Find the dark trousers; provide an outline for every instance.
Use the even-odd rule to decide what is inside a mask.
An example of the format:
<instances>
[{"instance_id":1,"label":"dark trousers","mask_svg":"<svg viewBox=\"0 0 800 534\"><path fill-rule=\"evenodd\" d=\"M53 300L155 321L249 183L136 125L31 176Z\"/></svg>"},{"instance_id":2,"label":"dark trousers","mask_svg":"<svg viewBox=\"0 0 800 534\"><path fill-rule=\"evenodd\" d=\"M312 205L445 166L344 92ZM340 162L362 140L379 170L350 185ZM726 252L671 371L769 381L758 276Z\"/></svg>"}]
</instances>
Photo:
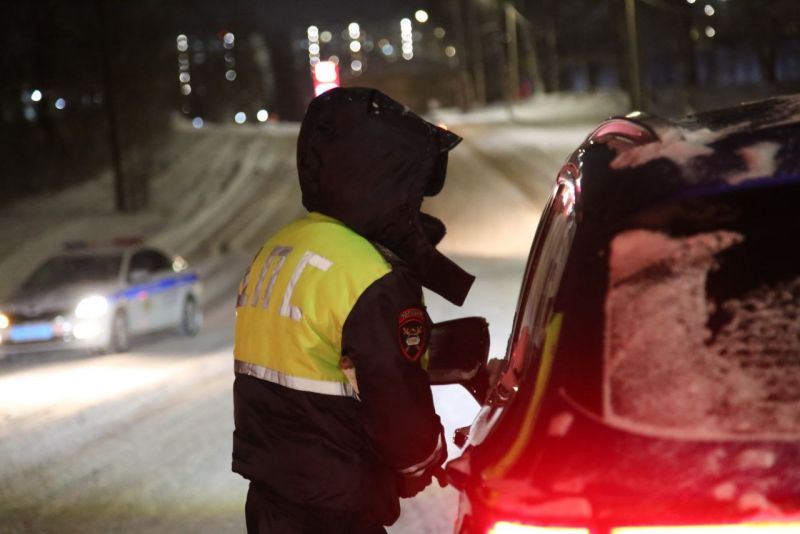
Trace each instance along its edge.
<instances>
[{"instance_id":1,"label":"dark trousers","mask_svg":"<svg viewBox=\"0 0 800 534\"><path fill-rule=\"evenodd\" d=\"M275 496L271 495L258 485L251 481L248 492L245 510L247 530L249 534L386 534L386 530L379 524L366 523L360 518L318 511L302 506L282 501Z\"/></svg>"}]
</instances>

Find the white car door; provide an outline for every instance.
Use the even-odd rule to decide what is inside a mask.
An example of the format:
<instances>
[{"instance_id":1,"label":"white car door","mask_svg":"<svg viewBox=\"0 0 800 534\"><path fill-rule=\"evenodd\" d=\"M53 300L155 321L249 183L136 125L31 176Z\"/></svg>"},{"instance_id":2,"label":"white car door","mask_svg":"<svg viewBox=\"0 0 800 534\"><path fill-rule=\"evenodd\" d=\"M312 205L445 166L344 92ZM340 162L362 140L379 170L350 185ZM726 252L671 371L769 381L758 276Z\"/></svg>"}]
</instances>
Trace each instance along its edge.
<instances>
[{"instance_id":1,"label":"white car door","mask_svg":"<svg viewBox=\"0 0 800 534\"><path fill-rule=\"evenodd\" d=\"M158 250L151 250L153 271L152 273L154 286L153 290L154 312L154 320L157 324L159 329L173 326L178 324L181 310L183 289L173 268L173 260Z\"/></svg>"},{"instance_id":2,"label":"white car door","mask_svg":"<svg viewBox=\"0 0 800 534\"><path fill-rule=\"evenodd\" d=\"M131 259L130 267L128 271L128 322L130 330L135 333L148 332L159 329L164 321L159 300L159 265L157 253L149 249L136 250Z\"/></svg>"}]
</instances>

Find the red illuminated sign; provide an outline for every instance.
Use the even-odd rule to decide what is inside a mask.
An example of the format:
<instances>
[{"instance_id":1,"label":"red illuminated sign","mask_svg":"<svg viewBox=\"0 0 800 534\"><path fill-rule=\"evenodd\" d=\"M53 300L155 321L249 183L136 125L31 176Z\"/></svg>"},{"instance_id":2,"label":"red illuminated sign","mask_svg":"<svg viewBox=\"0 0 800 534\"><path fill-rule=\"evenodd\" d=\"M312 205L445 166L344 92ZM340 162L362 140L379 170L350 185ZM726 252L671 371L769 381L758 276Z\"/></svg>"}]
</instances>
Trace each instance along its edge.
<instances>
[{"instance_id":1,"label":"red illuminated sign","mask_svg":"<svg viewBox=\"0 0 800 534\"><path fill-rule=\"evenodd\" d=\"M338 64L331 61L320 61L314 65L313 74L313 81L316 97L329 90L340 86L339 69Z\"/></svg>"}]
</instances>

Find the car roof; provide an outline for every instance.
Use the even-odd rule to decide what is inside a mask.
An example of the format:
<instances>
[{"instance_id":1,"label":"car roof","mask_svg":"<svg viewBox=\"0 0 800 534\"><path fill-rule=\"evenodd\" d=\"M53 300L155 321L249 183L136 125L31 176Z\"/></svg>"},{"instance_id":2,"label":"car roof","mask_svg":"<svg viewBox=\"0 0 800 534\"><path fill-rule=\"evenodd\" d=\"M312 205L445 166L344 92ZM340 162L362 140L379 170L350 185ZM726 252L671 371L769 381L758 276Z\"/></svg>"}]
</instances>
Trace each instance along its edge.
<instances>
[{"instance_id":1,"label":"car roof","mask_svg":"<svg viewBox=\"0 0 800 534\"><path fill-rule=\"evenodd\" d=\"M89 247L77 249L70 249L68 248L61 251L57 256L102 256L122 254L139 247L119 247L105 246L103 247Z\"/></svg>"},{"instance_id":2,"label":"car roof","mask_svg":"<svg viewBox=\"0 0 800 534\"><path fill-rule=\"evenodd\" d=\"M141 250L154 250L168 256L173 256L159 247L148 244L141 237L120 237L107 240L74 240L63 243L62 250L56 255L63 256L100 256L131 253Z\"/></svg>"},{"instance_id":3,"label":"car roof","mask_svg":"<svg viewBox=\"0 0 800 534\"><path fill-rule=\"evenodd\" d=\"M800 183L800 94L766 100L670 120L640 113L609 119L596 128L569 158L569 163L581 169L578 188L584 198L578 201L577 210L603 208L603 219L609 222L673 198L688 195L711 196L742 188L758 188Z\"/></svg>"}]
</instances>

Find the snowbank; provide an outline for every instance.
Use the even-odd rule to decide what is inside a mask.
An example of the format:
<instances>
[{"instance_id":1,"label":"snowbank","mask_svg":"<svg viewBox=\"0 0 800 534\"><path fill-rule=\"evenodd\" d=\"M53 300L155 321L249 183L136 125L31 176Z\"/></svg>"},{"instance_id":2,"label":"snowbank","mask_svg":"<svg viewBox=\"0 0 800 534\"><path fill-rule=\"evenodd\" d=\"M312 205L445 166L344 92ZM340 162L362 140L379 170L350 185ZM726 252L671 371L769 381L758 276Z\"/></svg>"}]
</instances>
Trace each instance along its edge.
<instances>
[{"instance_id":1,"label":"snowbank","mask_svg":"<svg viewBox=\"0 0 800 534\"><path fill-rule=\"evenodd\" d=\"M630 112L630 104L627 94L620 92L599 92L595 93L556 93L539 95L510 104L498 103L464 112L456 109L441 109L430 112L430 116L435 120L450 125L520 122L525 123L535 123L566 124L576 122L598 122L612 116L624 114Z\"/></svg>"}]
</instances>

